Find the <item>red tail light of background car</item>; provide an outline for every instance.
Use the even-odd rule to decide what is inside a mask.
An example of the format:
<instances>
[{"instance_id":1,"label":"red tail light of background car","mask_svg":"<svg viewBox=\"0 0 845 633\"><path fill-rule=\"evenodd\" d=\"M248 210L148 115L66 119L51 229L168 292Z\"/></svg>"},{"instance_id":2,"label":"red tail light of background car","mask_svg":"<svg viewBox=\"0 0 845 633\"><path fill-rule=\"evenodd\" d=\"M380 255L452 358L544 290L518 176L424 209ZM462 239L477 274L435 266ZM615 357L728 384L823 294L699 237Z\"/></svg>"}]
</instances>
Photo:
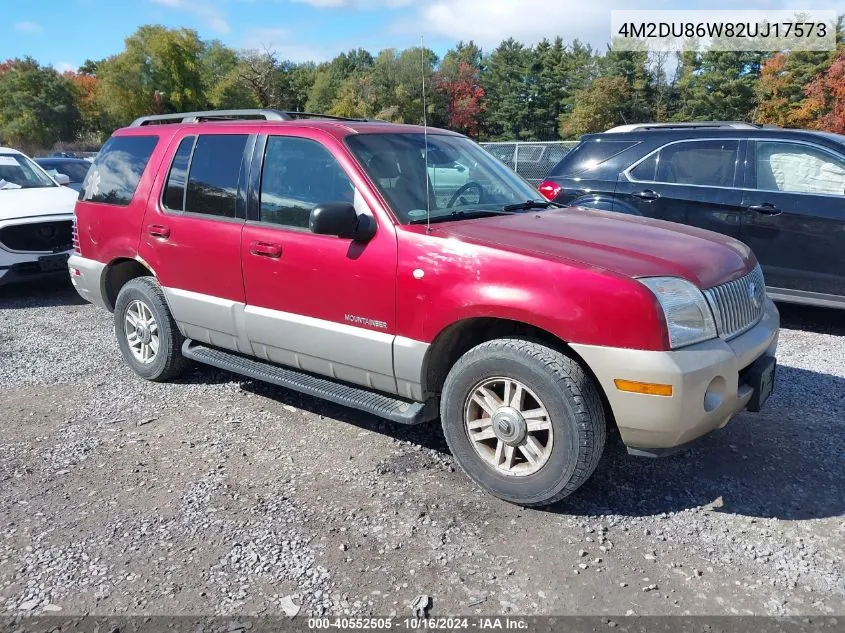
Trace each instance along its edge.
<instances>
[{"instance_id":1,"label":"red tail light of background car","mask_svg":"<svg viewBox=\"0 0 845 633\"><path fill-rule=\"evenodd\" d=\"M561 192L562 188L559 184L549 180L546 180L540 184L538 188L539 193L547 200L552 201Z\"/></svg>"}]
</instances>

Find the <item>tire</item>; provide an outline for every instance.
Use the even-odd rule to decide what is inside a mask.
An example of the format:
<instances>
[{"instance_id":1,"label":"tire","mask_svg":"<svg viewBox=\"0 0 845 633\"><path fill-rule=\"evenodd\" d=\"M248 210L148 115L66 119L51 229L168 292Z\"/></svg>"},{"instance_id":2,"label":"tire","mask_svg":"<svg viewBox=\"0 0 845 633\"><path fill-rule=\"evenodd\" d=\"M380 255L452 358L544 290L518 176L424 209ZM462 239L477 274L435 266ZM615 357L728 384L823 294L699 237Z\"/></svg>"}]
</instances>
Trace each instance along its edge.
<instances>
[{"instance_id":1,"label":"tire","mask_svg":"<svg viewBox=\"0 0 845 633\"><path fill-rule=\"evenodd\" d=\"M162 289L152 277L139 277L129 281L121 288L115 304L114 317L115 332L120 349L127 363L140 376L151 381L163 382L173 378L184 372L191 363L181 354L181 348L185 339L179 331L167 305ZM138 322L137 316L150 316L154 319L155 327L147 327L146 332L153 330L155 334L150 333L146 352L142 352L130 342L130 334L127 330L127 314L130 310L134 321ZM132 341L144 340L145 336L141 335L135 330L136 337ZM155 337L157 345L151 344ZM155 347L154 354L148 354Z\"/></svg>"},{"instance_id":2,"label":"tire","mask_svg":"<svg viewBox=\"0 0 845 633\"><path fill-rule=\"evenodd\" d=\"M540 343L509 337L485 342L470 350L457 361L446 378L441 397L441 418L446 441L455 459L468 476L486 491L508 502L528 507L549 505L569 495L582 485L594 471L602 454L606 437L606 420L598 387L577 361ZM523 384L522 406L526 409L514 418L512 409L481 407L480 402L490 403L486 396L492 391L502 401L519 391L517 383ZM473 442L469 435L483 432L488 435L495 432L495 437ZM520 430L535 438L517 445ZM466 418L483 424L476 430L470 430ZM551 430L528 431L536 419L536 428L546 427ZM514 450L510 453L501 436L506 436ZM485 426L484 417L490 417L490 426ZM490 416L490 408L497 412L495 416ZM512 389L505 392L509 381ZM518 435L503 433L503 429Z\"/></svg>"}]
</instances>

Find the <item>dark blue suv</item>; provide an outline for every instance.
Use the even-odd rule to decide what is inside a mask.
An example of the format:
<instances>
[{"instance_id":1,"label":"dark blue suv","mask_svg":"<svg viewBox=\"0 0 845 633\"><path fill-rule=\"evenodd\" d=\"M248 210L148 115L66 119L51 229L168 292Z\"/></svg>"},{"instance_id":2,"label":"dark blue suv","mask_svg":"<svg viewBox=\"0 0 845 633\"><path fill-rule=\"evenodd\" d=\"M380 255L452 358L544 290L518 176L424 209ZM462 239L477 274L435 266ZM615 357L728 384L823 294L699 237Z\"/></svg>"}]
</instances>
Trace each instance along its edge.
<instances>
[{"instance_id":1,"label":"dark blue suv","mask_svg":"<svg viewBox=\"0 0 845 633\"><path fill-rule=\"evenodd\" d=\"M738 238L750 246L761 262L770 296L777 300L845 309L845 135L730 122L625 125L601 133L582 136L581 142L554 167L539 189L546 198L570 205L651 217L700 227Z\"/></svg>"}]
</instances>

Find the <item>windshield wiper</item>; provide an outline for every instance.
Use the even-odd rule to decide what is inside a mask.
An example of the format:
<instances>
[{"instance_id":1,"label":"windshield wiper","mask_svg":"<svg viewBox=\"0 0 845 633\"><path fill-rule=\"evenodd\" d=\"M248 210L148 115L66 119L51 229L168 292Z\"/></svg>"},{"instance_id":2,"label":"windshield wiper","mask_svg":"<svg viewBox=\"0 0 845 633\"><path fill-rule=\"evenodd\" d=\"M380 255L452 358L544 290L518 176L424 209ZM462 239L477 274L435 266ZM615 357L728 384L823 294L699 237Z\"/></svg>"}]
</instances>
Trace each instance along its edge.
<instances>
[{"instance_id":1,"label":"windshield wiper","mask_svg":"<svg viewBox=\"0 0 845 633\"><path fill-rule=\"evenodd\" d=\"M561 204L549 201L532 200L528 200L525 202L505 205L502 210L509 212L530 210L531 209L546 209L551 207L560 208L564 206Z\"/></svg>"},{"instance_id":2,"label":"windshield wiper","mask_svg":"<svg viewBox=\"0 0 845 633\"><path fill-rule=\"evenodd\" d=\"M425 224L429 222L433 223L447 221L455 219L468 219L474 217L483 217L486 215L513 215L507 209L497 210L474 209L472 210L455 210L448 214L432 216L429 218L419 218L411 220L408 224Z\"/></svg>"}]
</instances>

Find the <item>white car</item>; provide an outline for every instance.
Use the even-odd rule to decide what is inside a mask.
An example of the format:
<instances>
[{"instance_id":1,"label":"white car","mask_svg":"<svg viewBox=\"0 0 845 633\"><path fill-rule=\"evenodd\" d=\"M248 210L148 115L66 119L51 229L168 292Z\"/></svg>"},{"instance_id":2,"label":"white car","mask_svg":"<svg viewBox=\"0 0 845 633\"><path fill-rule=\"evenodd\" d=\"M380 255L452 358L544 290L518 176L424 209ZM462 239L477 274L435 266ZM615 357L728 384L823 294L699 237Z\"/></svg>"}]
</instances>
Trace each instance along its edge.
<instances>
[{"instance_id":1,"label":"white car","mask_svg":"<svg viewBox=\"0 0 845 633\"><path fill-rule=\"evenodd\" d=\"M67 259L72 249L73 213L78 193L63 185L68 183L67 176L59 175L55 180L33 161L19 151L10 148L0 147L0 286L12 282L25 281L52 274L67 274Z\"/></svg>"},{"instance_id":2,"label":"white car","mask_svg":"<svg viewBox=\"0 0 845 633\"><path fill-rule=\"evenodd\" d=\"M445 165L429 165L428 170L429 178L436 191L444 189L448 189L452 191L456 191L468 181L469 171L465 166L458 162L453 162Z\"/></svg>"}]
</instances>

